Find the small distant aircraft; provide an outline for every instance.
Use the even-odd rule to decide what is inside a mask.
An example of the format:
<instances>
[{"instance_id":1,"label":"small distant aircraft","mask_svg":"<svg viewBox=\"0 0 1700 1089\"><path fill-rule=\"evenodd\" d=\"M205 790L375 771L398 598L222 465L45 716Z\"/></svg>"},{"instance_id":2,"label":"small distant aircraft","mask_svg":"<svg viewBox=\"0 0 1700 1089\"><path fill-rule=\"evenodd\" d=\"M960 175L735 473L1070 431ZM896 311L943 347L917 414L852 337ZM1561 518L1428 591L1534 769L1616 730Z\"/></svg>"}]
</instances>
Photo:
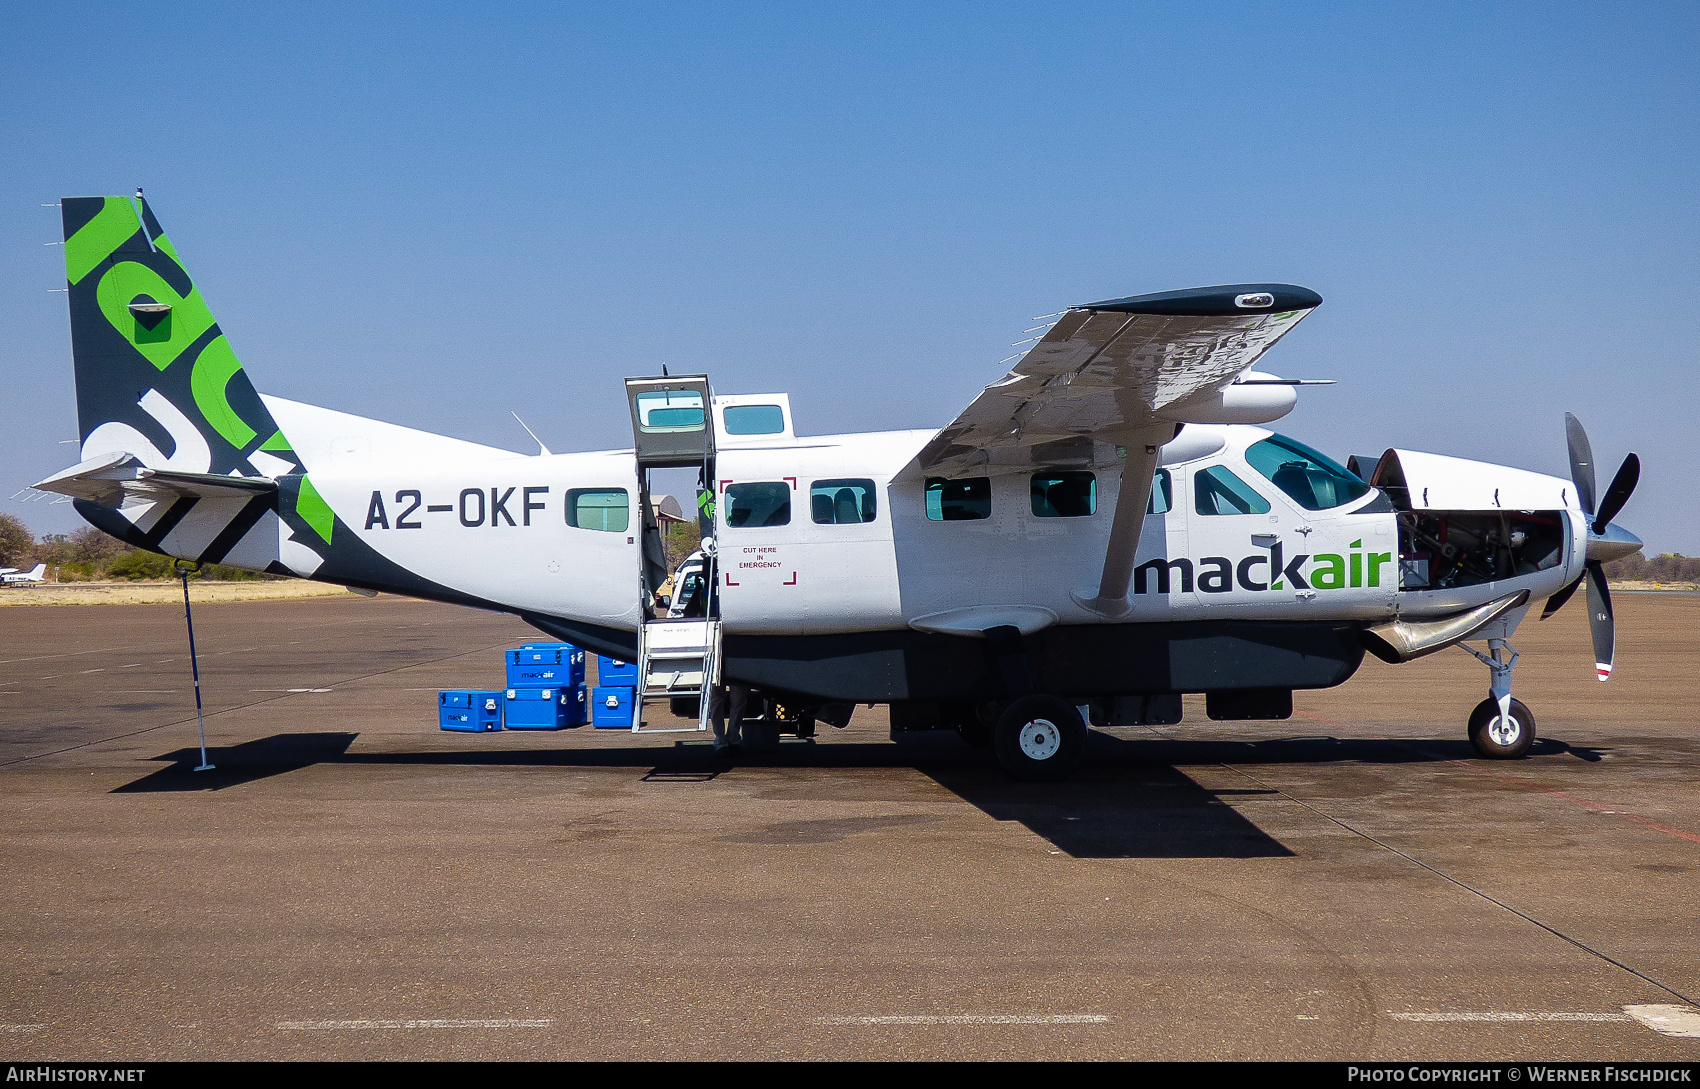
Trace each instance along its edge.
<instances>
[{"instance_id":1,"label":"small distant aircraft","mask_svg":"<svg viewBox=\"0 0 1700 1089\"><path fill-rule=\"evenodd\" d=\"M14 568L0 569L0 586L30 585L44 582L47 565L43 563L39 563L28 572L22 572Z\"/></svg>"},{"instance_id":2,"label":"small distant aircraft","mask_svg":"<svg viewBox=\"0 0 1700 1089\"><path fill-rule=\"evenodd\" d=\"M1631 453L1601 495L1586 432L1567 416L1571 479L1397 448L1343 466L1304 443L1259 427L1290 412L1302 384L1252 369L1260 356L1322 301L1314 292L1284 284L1231 285L1113 299L1069 308L1041 326L1018 362L941 430L797 438L786 395L715 395L705 375L627 378L633 449L529 456L258 394L139 191L136 197L67 198L62 201L82 462L36 486L73 497L86 520L133 545L168 555L510 612L549 634L638 665L642 696L696 703L701 729L714 683L747 685L787 730L809 737L817 720L842 726L853 703L889 703L893 730L955 728L1021 778L1062 778L1081 758L1088 727L1178 723L1183 693L1202 693L1211 719L1280 719L1291 715L1293 691L1341 685L1367 653L1398 663L1469 641L1485 642L1491 692L1469 717L1468 736L1485 757L1521 757L1535 738L1535 718L1511 693L1514 632L1541 598L1548 617L1585 582L1599 679L1612 672L1615 622L1601 564L1641 544L1612 522L1637 484L1639 460ZM701 554L669 573L653 481L694 470ZM657 593L674 576L668 616Z\"/></svg>"}]
</instances>

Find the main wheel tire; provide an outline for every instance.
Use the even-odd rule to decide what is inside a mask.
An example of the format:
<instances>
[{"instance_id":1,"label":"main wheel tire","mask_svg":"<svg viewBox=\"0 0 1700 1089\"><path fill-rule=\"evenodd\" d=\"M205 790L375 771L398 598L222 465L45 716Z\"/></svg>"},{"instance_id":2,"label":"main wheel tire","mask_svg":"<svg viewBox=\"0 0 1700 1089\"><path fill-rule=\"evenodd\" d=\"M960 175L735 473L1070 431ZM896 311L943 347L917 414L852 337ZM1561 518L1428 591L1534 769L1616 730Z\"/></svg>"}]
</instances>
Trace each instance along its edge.
<instances>
[{"instance_id":1,"label":"main wheel tire","mask_svg":"<svg viewBox=\"0 0 1700 1089\"><path fill-rule=\"evenodd\" d=\"M1497 700L1490 697L1476 706L1469 719L1468 732L1471 743L1482 756L1494 759L1515 759L1524 756L1536 738L1536 722L1528 708L1515 698L1510 700L1510 723L1503 722Z\"/></svg>"},{"instance_id":2,"label":"main wheel tire","mask_svg":"<svg viewBox=\"0 0 1700 1089\"><path fill-rule=\"evenodd\" d=\"M1032 695L1014 701L1002 713L992 731L993 748L998 761L1013 778L1026 781L1057 781L1071 774L1084 754L1087 730L1076 708L1060 698L1046 695Z\"/></svg>"}]
</instances>

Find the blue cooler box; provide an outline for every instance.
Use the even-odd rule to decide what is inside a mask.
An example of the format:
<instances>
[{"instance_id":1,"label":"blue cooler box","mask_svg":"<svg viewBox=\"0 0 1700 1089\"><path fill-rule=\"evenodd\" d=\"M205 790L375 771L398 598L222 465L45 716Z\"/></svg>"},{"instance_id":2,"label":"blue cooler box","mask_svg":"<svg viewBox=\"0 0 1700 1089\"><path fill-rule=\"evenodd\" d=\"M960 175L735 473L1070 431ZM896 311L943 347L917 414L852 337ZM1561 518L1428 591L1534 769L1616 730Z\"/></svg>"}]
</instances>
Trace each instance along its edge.
<instances>
[{"instance_id":1,"label":"blue cooler box","mask_svg":"<svg viewBox=\"0 0 1700 1089\"><path fill-rule=\"evenodd\" d=\"M583 650L568 644L529 644L505 652L507 686L511 688L526 687L566 687L585 683L586 656Z\"/></svg>"},{"instance_id":2,"label":"blue cooler box","mask_svg":"<svg viewBox=\"0 0 1700 1089\"><path fill-rule=\"evenodd\" d=\"M638 682L637 664L624 662L598 655L598 686L622 686L635 688Z\"/></svg>"},{"instance_id":3,"label":"blue cooler box","mask_svg":"<svg viewBox=\"0 0 1700 1089\"><path fill-rule=\"evenodd\" d=\"M584 685L573 685L565 688L515 688L507 690L505 724L507 729L538 729L551 730L583 725L587 720L587 694Z\"/></svg>"},{"instance_id":4,"label":"blue cooler box","mask_svg":"<svg viewBox=\"0 0 1700 1089\"><path fill-rule=\"evenodd\" d=\"M599 729L623 729L628 730L632 729L635 704L635 688L631 686L609 685L599 685L592 690L590 703L594 726Z\"/></svg>"},{"instance_id":5,"label":"blue cooler box","mask_svg":"<svg viewBox=\"0 0 1700 1089\"><path fill-rule=\"evenodd\" d=\"M503 692L462 690L458 691L440 691L439 696L439 725L442 730L470 732L488 732L502 730L504 696Z\"/></svg>"}]
</instances>

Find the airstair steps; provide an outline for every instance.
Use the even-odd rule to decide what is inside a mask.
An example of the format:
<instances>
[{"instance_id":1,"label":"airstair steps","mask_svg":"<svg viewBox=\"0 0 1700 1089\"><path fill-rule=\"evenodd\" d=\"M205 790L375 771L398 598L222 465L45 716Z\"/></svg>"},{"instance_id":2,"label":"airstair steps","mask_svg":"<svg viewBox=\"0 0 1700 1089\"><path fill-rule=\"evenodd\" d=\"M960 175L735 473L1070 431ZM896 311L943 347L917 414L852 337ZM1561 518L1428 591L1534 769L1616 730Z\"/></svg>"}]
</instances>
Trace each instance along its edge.
<instances>
[{"instance_id":1,"label":"airstair steps","mask_svg":"<svg viewBox=\"0 0 1700 1089\"><path fill-rule=\"evenodd\" d=\"M644 623L640 640L638 700L633 726L633 732L680 732L705 730L709 721L711 688L716 678L719 637L719 621L703 619L654 619ZM647 699L682 698L697 697L701 700L697 726L683 729L652 729L643 726L642 705Z\"/></svg>"}]
</instances>

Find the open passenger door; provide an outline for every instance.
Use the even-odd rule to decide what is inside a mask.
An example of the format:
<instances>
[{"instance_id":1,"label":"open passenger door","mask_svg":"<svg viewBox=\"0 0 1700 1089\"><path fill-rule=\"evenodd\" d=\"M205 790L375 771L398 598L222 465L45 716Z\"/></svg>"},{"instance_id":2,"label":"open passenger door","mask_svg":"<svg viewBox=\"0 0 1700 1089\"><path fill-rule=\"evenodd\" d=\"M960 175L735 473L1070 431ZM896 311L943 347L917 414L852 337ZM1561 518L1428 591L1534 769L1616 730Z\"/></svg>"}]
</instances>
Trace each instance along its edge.
<instances>
[{"instance_id":1,"label":"open passenger door","mask_svg":"<svg viewBox=\"0 0 1700 1089\"><path fill-rule=\"evenodd\" d=\"M653 616L655 597L670 574L660 524L651 500L650 473L657 469L698 468L702 485L712 489L715 450L712 416L712 392L706 375L672 376L627 378L627 400L632 417L641 524L640 611L639 672L632 727L634 732L686 732L682 729L645 729L643 712L646 699L698 697L698 721L695 732L708 729L714 684L718 683L720 630L714 556L705 553L703 571L707 604L704 617L683 619Z\"/></svg>"}]
</instances>

